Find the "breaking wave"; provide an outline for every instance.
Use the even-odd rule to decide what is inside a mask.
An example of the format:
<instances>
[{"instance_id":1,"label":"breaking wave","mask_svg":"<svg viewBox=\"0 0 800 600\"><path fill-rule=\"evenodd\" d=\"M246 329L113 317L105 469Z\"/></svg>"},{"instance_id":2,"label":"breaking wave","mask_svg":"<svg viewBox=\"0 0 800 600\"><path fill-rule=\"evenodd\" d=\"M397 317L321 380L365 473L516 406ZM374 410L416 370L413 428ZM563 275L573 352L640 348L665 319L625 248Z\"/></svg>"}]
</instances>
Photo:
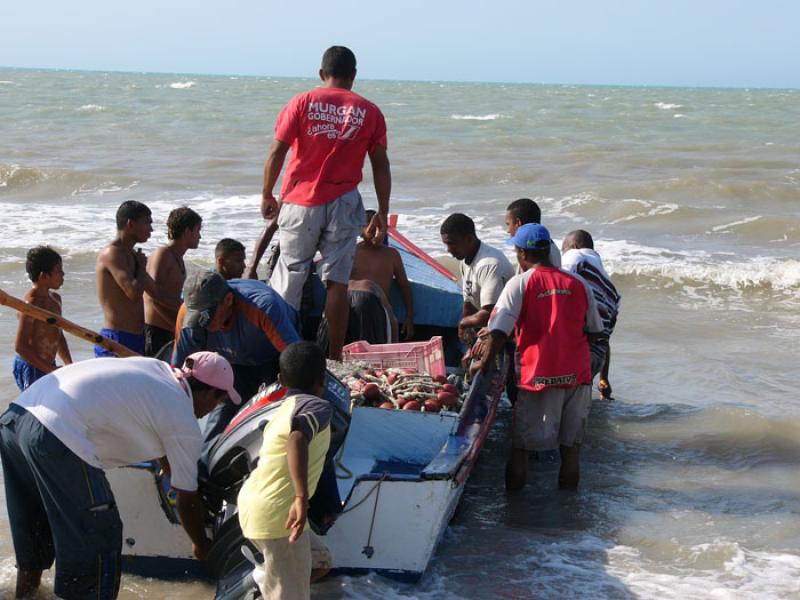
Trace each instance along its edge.
<instances>
[{"instance_id":1,"label":"breaking wave","mask_svg":"<svg viewBox=\"0 0 800 600\"><path fill-rule=\"evenodd\" d=\"M450 119L459 120L491 121L499 119L504 117L504 115L497 113L482 115L470 115L452 114Z\"/></svg>"},{"instance_id":2,"label":"breaking wave","mask_svg":"<svg viewBox=\"0 0 800 600\"><path fill-rule=\"evenodd\" d=\"M19 165L0 164L0 196L17 193L32 192L45 194L49 196L56 195L82 196L94 194L101 195L111 192L130 189L138 184L137 180L125 176L109 177L78 171L64 169L28 167ZM30 209L24 205L14 205L24 212Z\"/></svg>"},{"instance_id":3,"label":"breaking wave","mask_svg":"<svg viewBox=\"0 0 800 600\"><path fill-rule=\"evenodd\" d=\"M770 289L788 291L800 289L800 260L789 258L762 256L746 259L736 259L727 254L701 251L678 252L664 248L652 247L622 240L614 241L597 240L596 245L610 274L615 275L657 278L669 283L711 285L738 290Z\"/></svg>"},{"instance_id":4,"label":"breaking wave","mask_svg":"<svg viewBox=\"0 0 800 600\"><path fill-rule=\"evenodd\" d=\"M107 110L107 107L102 105L92 104L87 104L82 106L77 109L80 112L102 112Z\"/></svg>"},{"instance_id":5,"label":"breaking wave","mask_svg":"<svg viewBox=\"0 0 800 600\"><path fill-rule=\"evenodd\" d=\"M657 108L661 110L675 110L673 109L683 108L683 105L675 103L656 102L654 105Z\"/></svg>"},{"instance_id":6,"label":"breaking wave","mask_svg":"<svg viewBox=\"0 0 800 600\"><path fill-rule=\"evenodd\" d=\"M188 89L194 87L197 83L194 81L186 81L184 82L175 82L170 84L169 87L173 89Z\"/></svg>"}]
</instances>

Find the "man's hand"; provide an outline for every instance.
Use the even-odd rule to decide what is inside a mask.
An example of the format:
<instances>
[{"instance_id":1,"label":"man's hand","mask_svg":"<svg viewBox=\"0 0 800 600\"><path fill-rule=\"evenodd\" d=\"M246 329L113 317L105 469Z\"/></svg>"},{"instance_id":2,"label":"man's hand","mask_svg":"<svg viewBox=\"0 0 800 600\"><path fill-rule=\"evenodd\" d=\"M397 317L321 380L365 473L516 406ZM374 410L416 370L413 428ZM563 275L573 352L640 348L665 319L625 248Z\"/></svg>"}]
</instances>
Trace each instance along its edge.
<instances>
[{"instance_id":1,"label":"man's hand","mask_svg":"<svg viewBox=\"0 0 800 600\"><path fill-rule=\"evenodd\" d=\"M205 538L200 544L194 543L192 545L192 550L195 557L199 560L204 561L207 559L208 555L211 545L211 539Z\"/></svg>"},{"instance_id":2,"label":"man's hand","mask_svg":"<svg viewBox=\"0 0 800 600\"><path fill-rule=\"evenodd\" d=\"M279 204L273 194L264 192L262 195L261 208L262 217L266 220L276 218L279 211Z\"/></svg>"},{"instance_id":3,"label":"man's hand","mask_svg":"<svg viewBox=\"0 0 800 600\"><path fill-rule=\"evenodd\" d=\"M288 538L290 543L296 541L303 532L307 516L308 501L305 497L297 496L290 509L285 528L292 530Z\"/></svg>"},{"instance_id":4,"label":"man's hand","mask_svg":"<svg viewBox=\"0 0 800 600\"><path fill-rule=\"evenodd\" d=\"M147 257L141 248L137 248L134 255L136 262L136 273L141 273L146 270L147 262Z\"/></svg>"},{"instance_id":5,"label":"man's hand","mask_svg":"<svg viewBox=\"0 0 800 600\"><path fill-rule=\"evenodd\" d=\"M484 359L478 362L473 363L474 371L470 370L473 375L479 371L485 375L489 373L492 362L491 362Z\"/></svg>"},{"instance_id":6,"label":"man's hand","mask_svg":"<svg viewBox=\"0 0 800 600\"><path fill-rule=\"evenodd\" d=\"M373 245L380 245L387 234L387 215L377 212L372 218L367 228L367 234L373 234L370 240Z\"/></svg>"},{"instance_id":7,"label":"man's hand","mask_svg":"<svg viewBox=\"0 0 800 600\"><path fill-rule=\"evenodd\" d=\"M408 340L412 338L414 334L414 327L413 316L407 316L402 327L403 331L404 340Z\"/></svg>"}]
</instances>

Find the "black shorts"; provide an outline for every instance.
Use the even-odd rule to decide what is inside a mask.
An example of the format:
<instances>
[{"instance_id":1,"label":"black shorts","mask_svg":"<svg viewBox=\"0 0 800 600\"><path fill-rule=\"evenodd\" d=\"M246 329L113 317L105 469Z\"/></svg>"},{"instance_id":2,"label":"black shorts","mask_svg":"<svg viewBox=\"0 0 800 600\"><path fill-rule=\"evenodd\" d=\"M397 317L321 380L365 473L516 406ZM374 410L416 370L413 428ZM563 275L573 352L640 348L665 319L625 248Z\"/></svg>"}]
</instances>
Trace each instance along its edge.
<instances>
[{"instance_id":1,"label":"black shorts","mask_svg":"<svg viewBox=\"0 0 800 600\"><path fill-rule=\"evenodd\" d=\"M174 342L174 332L166 330L160 327L146 324L144 325L145 345L144 354L148 357L159 357L159 353L166 345ZM171 351L170 351L166 360L169 360L171 356Z\"/></svg>"}]
</instances>

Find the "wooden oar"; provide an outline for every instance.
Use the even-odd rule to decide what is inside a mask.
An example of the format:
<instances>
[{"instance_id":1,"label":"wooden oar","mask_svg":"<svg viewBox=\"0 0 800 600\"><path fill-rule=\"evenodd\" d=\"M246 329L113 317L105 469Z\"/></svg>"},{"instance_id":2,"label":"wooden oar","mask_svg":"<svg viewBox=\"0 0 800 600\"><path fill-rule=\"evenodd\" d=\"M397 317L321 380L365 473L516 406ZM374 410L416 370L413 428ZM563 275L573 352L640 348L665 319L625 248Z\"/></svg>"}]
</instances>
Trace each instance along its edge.
<instances>
[{"instance_id":1,"label":"wooden oar","mask_svg":"<svg viewBox=\"0 0 800 600\"><path fill-rule=\"evenodd\" d=\"M73 322L66 319L59 315L42 308L29 304L18 298L11 296L0 288L0 303L33 318L58 327L67 332L84 340L102 347L122 357L139 356L137 353L117 342L103 336L98 333L80 326Z\"/></svg>"}]
</instances>

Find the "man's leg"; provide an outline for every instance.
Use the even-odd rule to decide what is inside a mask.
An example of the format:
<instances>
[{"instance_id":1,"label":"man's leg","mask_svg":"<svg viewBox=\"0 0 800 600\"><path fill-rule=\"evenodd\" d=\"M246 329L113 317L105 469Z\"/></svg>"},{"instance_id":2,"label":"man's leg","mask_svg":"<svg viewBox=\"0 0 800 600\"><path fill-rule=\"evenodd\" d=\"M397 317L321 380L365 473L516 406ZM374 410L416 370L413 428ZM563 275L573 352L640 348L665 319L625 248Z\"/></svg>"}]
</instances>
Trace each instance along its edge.
<instances>
[{"instance_id":1,"label":"man's leg","mask_svg":"<svg viewBox=\"0 0 800 600\"><path fill-rule=\"evenodd\" d=\"M329 359L340 361L342 357L342 351L349 321L349 304L346 285L328 279L326 301L324 311L328 326Z\"/></svg>"},{"instance_id":2,"label":"man's leg","mask_svg":"<svg viewBox=\"0 0 800 600\"><path fill-rule=\"evenodd\" d=\"M521 489L525 486L527 478L528 460L528 451L524 449L512 448L506 467L505 474L505 480L506 490L511 491L517 491Z\"/></svg>"},{"instance_id":3,"label":"man's leg","mask_svg":"<svg viewBox=\"0 0 800 600\"><path fill-rule=\"evenodd\" d=\"M603 399L608 400L612 400L612 388L609 381L610 353L610 345L606 352L605 358L600 373L600 377L598 383L598 389Z\"/></svg>"},{"instance_id":4,"label":"man's leg","mask_svg":"<svg viewBox=\"0 0 800 600\"><path fill-rule=\"evenodd\" d=\"M280 254L270 279L270 285L282 298L296 310L300 312L303 288L309 272L311 262L317 250L325 221L325 207L308 207L287 203L282 206L278 217Z\"/></svg>"},{"instance_id":5,"label":"man's leg","mask_svg":"<svg viewBox=\"0 0 800 600\"><path fill-rule=\"evenodd\" d=\"M580 449L584 437L589 414L591 407L591 385L587 384L563 390L564 397L558 441L560 445L561 463L558 480L560 489L575 490L579 483Z\"/></svg>"},{"instance_id":6,"label":"man's leg","mask_svg":"<svg viewBox=\"0 0 800 600\"><path fill-rule=\"evenodd\" d=\"M559 472L558 481L560 489L571 490L577 489L579 481L579 461L580 443L573 446L560 446L561 465Z\"/></svg>"},{"instance_id":7,"label":"man's leg","mask_svg":"<svg viewBox=\"0 0 800 600\"><path fill-rule=\"evenodd\" d=\"M17 566L16 597L23 598L33 594L40 584L43 570L51 567L54 559L54 547L45 509L39 494L34 475L18 443L17 430L18 419L27 411L13 404L7 412L0 417L0 453L2 460L5 494Z\"/></svg>"},{"instance_id":8,"label":"man's leg","mask_svg":"<svg viewBox=\"0 0 800 600\"><path fill-rule=\"evenodd\" d=\"M20 431L20 446L26 454L44 505L54 541L56 558L55 595L66 599L93 598L104 600L116 598L119 590L122 536L122 526L111 489L103 471L87 464L67 448L30 414L24 433Z\"/></svg>"},{"instance_id":9,"label":"man's leg","mask_svg":"<svg viewBox=\"0 0 800 600\"><path fill-rule=\"evenodd\" d=\"M319 268L320 277L327 287L325 311L329 330L329 358L341 361L341 352L347 330L349 315L349 304L347 289L356 249L357 238L365 220L363 204L359 193L354 189L326 205L326 224L319 246L322 258Z\"/></svg>"}]
</instances>

